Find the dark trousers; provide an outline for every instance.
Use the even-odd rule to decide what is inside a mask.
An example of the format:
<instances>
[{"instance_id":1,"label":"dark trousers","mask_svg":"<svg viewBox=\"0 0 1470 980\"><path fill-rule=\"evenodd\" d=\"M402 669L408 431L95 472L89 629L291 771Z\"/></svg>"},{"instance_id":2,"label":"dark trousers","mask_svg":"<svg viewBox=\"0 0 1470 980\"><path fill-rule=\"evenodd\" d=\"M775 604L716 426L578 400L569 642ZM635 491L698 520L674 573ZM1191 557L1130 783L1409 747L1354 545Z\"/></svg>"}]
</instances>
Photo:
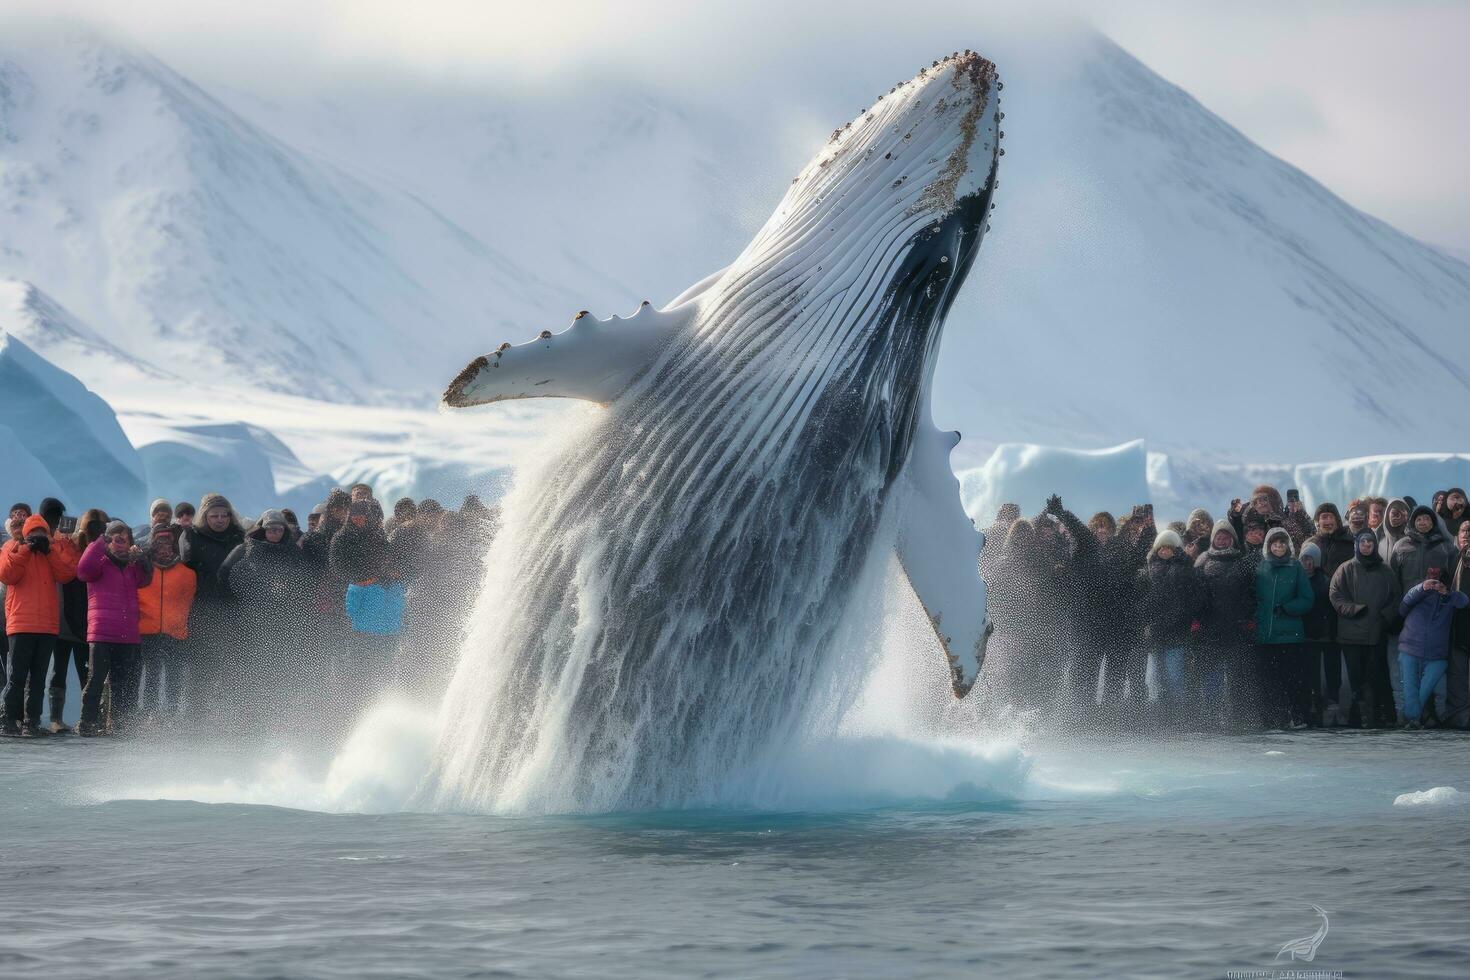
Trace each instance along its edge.
<instances>
[{"instance_id":1,"label":"dark trousers","mask_svg":"<svg viewBox=\"0 0 1470 980\"><path fill-rule=\"evenodd\" d=\"M1364 719L1364 725L1373 725L1377 727L1397 727L1398 709L1395 703L1392 676L1389 660L1388 641L1381 641L1375 648L1376 653L1366 664L1368 686L1375 695L1372 702L1372 717Z\"/></svg>"},{"instance_id":2,"label":"dark trousers","mask_svg":"<svg viewBox=\"0 0 1470 980\"><path fill-rule=\"evenodd\" d=\"M1452 643L1446 677L1447 691L1446 718L1444 722L1446 727L1463 728L1470 727L1470 647L1456 645Z\"/></svg>"},{"instance_id":3,"label":"dark trousers","mask_svg":"<svg viewBox=\"0 0 1470 980\"><path fill-rule=\"evenodd\" d=\"M1302 705L1305 688L1305 656L1299 644L1259 644L1256 649L1259 671L1261 719L1269 727L1285 727L1295 720L1305 720L1306 712Z\"/></svg>"},{"instance_id":4,"label":"dark trousers","mask_svg":"<svg viewBox=\"0 0 1470 980\"><path fill-rule=\"evenodd\" d=\"M1148 658L1147 650L1123 641L1115 641L1108 644L1105 656L1103 705L1113 710L1129 702L1138 705L1147 703L1147 691L1145 682Z\"/></svg>"},{"instance_id":5,"label":"dark trousers","mask_svg":"<svg viewBox=\"0 0 1470 980\"><path fill-rule=\"evenodd\" d=\"M89 646L85 641L58 638L56 642L51 675L48 687L65 689L69 666L74 662L79 682L79 686L84 689L88 679Z\"/></svg>"},{"instance_id":6,"label":"dark trousers","mask_svg":"<svg viewBox=\"0 0 1470 980\"><path fill-rule=\"evenodd\" d=\"M46 672L51 660L56 637L52 634L19 633L9 636L10 667L4 698L6 715L9 720L18 723L23 721L40 724L46 686Z\"/></svg>"},{"instance_id":7,"label":"dark trousers","mask_svg":"<svg viewBox=\"0 0 1470 980\"><path fill-rule=\"evenodd\" d=\"M1322 699L1324 704L1336 705L1339 701L1343 677L1343 659L1341 646L1334 642L1315 644L1320 647L1323 680Z\"/></svg>"},{"instance_id":8,"label":"dark trousers","mask_svg":"<svg viewBox=\"0 0 1470 980\"><path fill-rule=\"evenodd\" d=\"M1304 666L1308 700L1308 715L1304 720L1313 725L1321 724L1323 720L1323 710L1327 704L1337 705L1341 685L1341 651L1337 644L1323 641L1309 641L1302 646L1306 662Z\"/></svg>"},{"instance_id":9,"label":"dark trousers","mask_svg":"<svg viewBox=\"0 0 1470 980\"><path fill-rule=\"evenodd\" d=\"M1293 644L1279 647L1279 674L1282 684L1282 693L1289 721L1293 724L1315 724L1316 715L1314 710L1320 672L1320 655L1313 651L1309 652L1304 644Z\"/></svg>"},{"instance_id":10,"label":"dark trousers","mask_svg":"<svg viewBox=\"0 0 1470 980\"><path fill-rule=\"evenodd\" d=\"M140 653L139 645L102 642L93 642L91 646L88 683L83 693L81 719L83 723L95 725L99 716L103 686L111 680L112 720L115 727L124 728L130 719L132 709L137 700L137 683Z\"/></svg>"},{"instance_id":11,"label":"dark trousers","mask_svg":"<svg viewBox=\"0 0 1470 980\"><path fill-rule=\"evenodd\" d=\"M1386 664L1385 644L1381 640L1378 644L1368 645L1343 644L1341 647L1352 697L1352 723L1367 726L1375 725L1375 719L1382 711L1382 703L1386 698L1390 714L1394 711L1391 685L1387 679L1375 682L1375 664Z\"/></svg>"},{"instance_id":12,"label":"dark trousers","mask_svg":"<svg viewBox=\"0 0 1470 980\"><path fill-rule=\"evenodd\" d=\"M186 684L184 676L187 669L182 652L182 641L166 634L154 634L142 637L140 648L140 679L141 691L138 704L139 713L145 716L160 713L171 718L178 713L181 692Z\"/></svg>"}]
</instances>

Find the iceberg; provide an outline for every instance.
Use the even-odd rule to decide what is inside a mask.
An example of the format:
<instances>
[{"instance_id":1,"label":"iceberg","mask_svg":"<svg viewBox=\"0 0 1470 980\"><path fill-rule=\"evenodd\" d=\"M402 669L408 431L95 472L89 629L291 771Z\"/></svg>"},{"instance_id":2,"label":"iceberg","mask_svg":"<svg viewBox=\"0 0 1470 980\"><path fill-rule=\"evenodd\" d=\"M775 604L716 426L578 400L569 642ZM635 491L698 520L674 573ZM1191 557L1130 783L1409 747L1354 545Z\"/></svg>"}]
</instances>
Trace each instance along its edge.
<instances>
[{"instance_id":1,"label":"iceberg","mask_svg":"<svg viewBox=\"0 0 1470 980\"><path fill-rule=\"evenodd\" d=\"M1022 443L999 444L984 465L958 472L965 511L981 528L993 521L1002 503L1017 503L1025 515L1039 512L1051 494L1059 494L1068 508L1085 520L1093 513L1105 509L1117 515L1127 512L1134 505L1152 502L1149 478L1149 457L1142 439L1101 450L1067 449Z\"/></svg>"},{"instance_id":2,"label":"iceberg","mask_svg":"<svg viewBox=\"0 0 1470 980\"><path fill-rule=\"evenodd\" d=\"M51 364L9 333L0 329L0 421L31 460L21 467L30 480L40 479L34 468L37 463L50 477L59 497L73 513L90 506L103 507L109 514L135 515L147 508L143 462L124 433L110 405L73 376ZM13 472L7 464L3 494L28 492L18 483L12 492Z\"/></svg>"},{"instance_id":3,"label":"iceberg","mask_svg":"<svg viewBox=\"0 0 1470 980\"><path fill-rule=\"evenodd\" d=\"M1397 455L1382 455L1299 465L1294 470L1295 483L1308 507L1313 509L1319 502L1332 501L1341 504L1365 495L1393 498L1409 495L1426 504L1435 490L1470 486L1470 454L1454 453L1416 453Z\"/></svg>"}]
</instances>

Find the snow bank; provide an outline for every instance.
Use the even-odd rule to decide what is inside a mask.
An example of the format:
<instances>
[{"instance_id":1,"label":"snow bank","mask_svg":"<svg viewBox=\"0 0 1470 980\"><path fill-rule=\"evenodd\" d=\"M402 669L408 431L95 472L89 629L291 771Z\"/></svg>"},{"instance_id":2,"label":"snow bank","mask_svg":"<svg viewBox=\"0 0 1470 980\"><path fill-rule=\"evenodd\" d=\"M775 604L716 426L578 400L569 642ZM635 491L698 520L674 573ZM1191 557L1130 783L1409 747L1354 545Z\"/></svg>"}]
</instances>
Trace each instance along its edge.
<instances>
[{"instance_id":1,"label":"snow bank","mask_svg":"<svg viewBox=\"0 0 1470 980\"><path fill-rule=\"evenodd\" d=\"M1324 500L1343 504L1357 497L1368 495L1391 498L1409 495L1426 504L1435 490L1470 486L1470 455L1457 453L1419 453L1400 455L1384 455L1300 465L1294 469L1295 484L1301 491L1304 502L1311 508Z\"/></svg>"},{"instance_id":2,"label":"snow bank","mask_svg":"<svg viewBox=\"0 0 1470 980\"><path fill-rule=\"evenodd\" d=\"M1000 506L1008 501L1019 504L1024 515L1040 512L1050 494L1060 494L1066 506L1084 519L1100 509L1124 514L1134 505L1152 501L1148 477L1148 455L1141 439L1112 448L1092 451L1056 448L1030 444L1004 444L997 447L986 464L958 473L965 510L981 528L992 522Z\"/></svg>"},{"instance_id":3,"label":"snow bank","mask_svg":"<svg viewBox=\"0 0 1470 980\"><path fill-rule=\"evenodd\" d=\"M143 464L109 405L74 377L49 363L10 334L0 329L0 425L8 426L15 440L51 478L60 498L74 514L87 506L97 506L119 515L138 515L147 507ZM12 475L7 464L0 490L0 496L20 496L19 485L12 493Z\"/></svg>"},{"instance_id":4,"label":"snow bank","mask_svg":"<svg viewBox=\"0 0 1470 980\"><path fill-rule=\"evenodd\" d=\"M329 476L313 473L276 436L259 426L240 423L212 423L192 424L160 418L127 417L128 432L138 444L146 470L149 497L197 502L208 492L223 493L240 514L252 517L271 507L290 507L303 522L312 507L323 501L335 484Z\"/></svg>"},{"instance_id":5,"label":"snow bank","mask_svg":"<svg viewBox=\"0 0 1470 980\"><path fill-rule=\"evenodd\" d=\"M1453 787L1441 786L1422 791L1411 792L1399 795L1395 799L1393 805L1402 807L1415 806L1459 804L1466 802L1467 794L1462 793Z\"/></svg>"}]
</instances>

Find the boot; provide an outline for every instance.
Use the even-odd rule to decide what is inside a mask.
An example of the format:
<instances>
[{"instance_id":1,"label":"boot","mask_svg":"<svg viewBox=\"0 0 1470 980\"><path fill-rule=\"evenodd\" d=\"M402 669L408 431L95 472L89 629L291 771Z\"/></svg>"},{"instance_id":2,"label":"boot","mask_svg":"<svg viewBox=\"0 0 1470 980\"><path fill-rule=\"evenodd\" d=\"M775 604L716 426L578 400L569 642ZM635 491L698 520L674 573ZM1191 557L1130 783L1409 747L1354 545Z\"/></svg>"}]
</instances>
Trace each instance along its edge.
<instances>
[{"instance_id":1,"label":"boot","mask_svg":"<svg viewBox=\"0 0 1470 980\"><path fill-rule=\"evenodd\" d=\"M100 734L95 723L90 723L86 721L80 721L77 727L77 734L81 737L96 737Z\"/></svg>"},{"instance_id":2,"label":"boot","mask_svg":"<svg viewBox=\"0 0 1470 980\"><path fill-rule=\"evenodd\" d=\"M27 720L22 724L21 731L22 735L28 737L49 737L51 733L34 721Z\"/></svg>"},{"instance_id":3,"label":"boot","mask_svg":"<svg viewBox=\"0 0 1470 980\"><path fill-rule=\"evenodd\" d=\"M64 710L66 691L65 687L51 687L49 691L50 717L49 731L58 734L70 733L72 727L65 725L62 719Z\"/></svg>"},{"instance_id":4,"label":"boot","mask_svg":"<svg viewBox=\"0 0 1470 980\"><path fill-rule=\"evenodd\" d=\"M14 719L7 717L0 725L0 734L12 736L17 736L21 734L21 727Z\"/></svg>"}]
</instances>

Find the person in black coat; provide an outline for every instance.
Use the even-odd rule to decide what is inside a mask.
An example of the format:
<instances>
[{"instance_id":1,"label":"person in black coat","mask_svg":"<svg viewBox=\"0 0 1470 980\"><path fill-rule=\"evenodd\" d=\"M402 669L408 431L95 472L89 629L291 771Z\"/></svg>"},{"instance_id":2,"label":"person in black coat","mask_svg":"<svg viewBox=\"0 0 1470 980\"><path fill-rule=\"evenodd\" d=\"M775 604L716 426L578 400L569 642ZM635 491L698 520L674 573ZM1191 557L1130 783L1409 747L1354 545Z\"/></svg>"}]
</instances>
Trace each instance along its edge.
<instances>
[{"instance_id":1,"label":"person in black coat","mask_svg":"<svg viewBox=\"0 0 1470 980\"><path fill-rule=\"evenodd\" d=\"M1315 540L1304 545L1299 559L1307 575L1314 599L1313 605L1303 618L1304 644L1303 652L1307 662L1307 676L1311 707L1305 721L1311 727L1339 724L1339 706L1342 677L1342 656L1336 641L1337 615L1329 596L1330 578L1325 572L1322 550Z\"/></svg>"},{"instance_id":2,"label":"person in black coat","mask_svg":"<svg viewBox=\"0 0 1470 980\"><path fill-rule=\"evenodd\" d=\"M230 502L222 494L212 493L204 496L197 511L198 521L182 531L180 545L180 561L196 573L196 597L191 613L187 656L191 662L189 702L184 709L195 719L206 706L220 703L224 685L238 671L243 652L238 637L235 600L219 574L229 556L244 540L244 530Z\"/></svg>"},{"instance_id":3,"label":"person in black coat","mask_svg":"<svg viewBox=\"0 0 1470 980\"><path fill-rule=\"evenodd\" d=\"M1185 553L1183 539L1174 530L1165 530L1156 537L1145 566L1137 574L1135 590L1141 638L1145 648L1155 658L1156 674L1161 683L1161 701L1167 714L1175 718L1181 717L1189 692L1189 658L1193 624L1202 609L1202 595L1197 571Z\"/></svg>"},{"instance_id":4,"label":"person in black coat","mask_svg":"<svg viewBox=\"0 0 1470 980\"><path fill-rule=\"evenodd\" d=\"M1445 727L1461 729L1470 728L1470 607L1456 610L1451 626L1450 653L1446 677L1447 693ZM1465 592L1470 589L1470 521L1465 521L1459 528L1456 539L1458 557L1450 574L1451 587L1454 591Z\"/></svg>"},{"instance_id":5,"label":"person in black coat","mask_svg":"<svg viewBox=\"0 0 1470 980\"><path fill-rule=\"evenodd\" d=\"M283 701L294 697L299 690L294 683L308 655L307 641L313 618L314 596L314 574L311 561L299 546L299 539L281 510L267 510L222 566L219 576L238 604L240 630L251 664L241 677L242 700L264 720L279 710Z\"/></svg>"},{"instance_id":6,"label":"person in black coat","mask_svg":"<svg viewBox=\"0 0 1470 980\"><path fill-rule=\"evenodd\" d=\"M1339 511L1335 504L1328 502L1318 506L1315 513L1316 532L1307 540L1317 546L1320 556L1318 567L1329 581L1341 565L1353 559L1355 548L1354 535L1344 525Z\"/></svg>"},{"instance_id":7,"label":"person in black coat","mask_svg":"<svg viewBox=\"0 0 1470 980\"><path fill-rule=\"evenodd\" d=\"M1256 560L1242 550L1230 520L1216 522L1211 537L1211 546L1196 561L1203 598L1198 631L1198 649L1205 710L1212 712L1219 706L1222 686L1228 691L1227 717L1241 723L1252 717L1259 702L1257 659L1254 655Z\"/></svg>"}]
</instances>

